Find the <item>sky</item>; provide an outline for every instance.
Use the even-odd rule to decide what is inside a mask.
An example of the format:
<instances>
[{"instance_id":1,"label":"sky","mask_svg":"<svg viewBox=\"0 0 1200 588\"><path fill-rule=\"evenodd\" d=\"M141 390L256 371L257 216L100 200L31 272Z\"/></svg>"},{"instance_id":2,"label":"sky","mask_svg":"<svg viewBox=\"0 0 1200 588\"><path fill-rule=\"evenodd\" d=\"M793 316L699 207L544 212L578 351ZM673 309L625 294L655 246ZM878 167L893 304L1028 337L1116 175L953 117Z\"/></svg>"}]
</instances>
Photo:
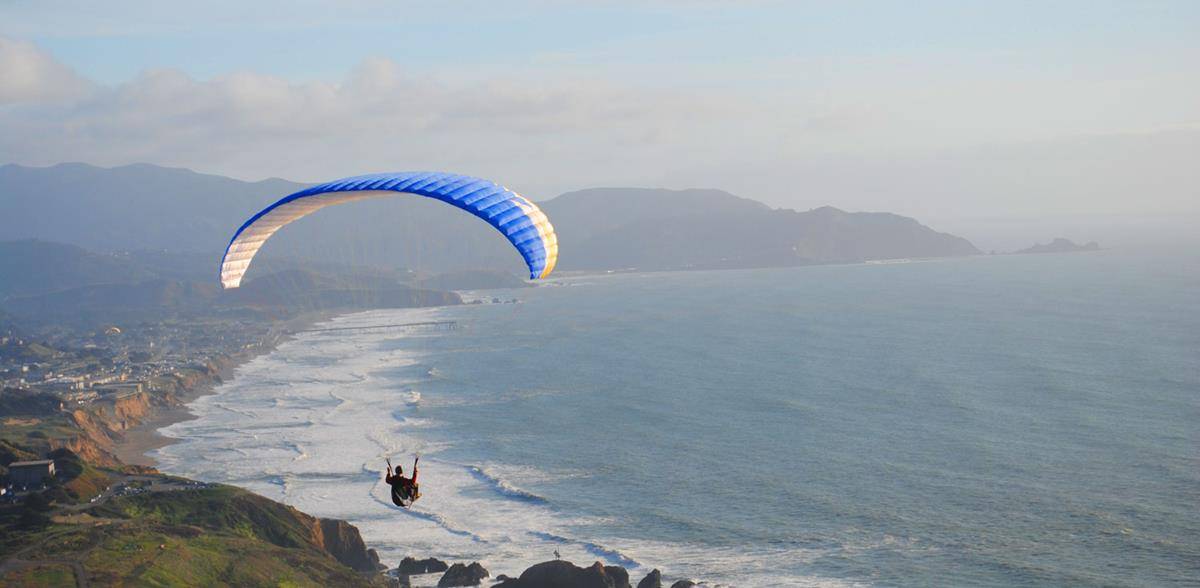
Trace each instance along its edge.
<instances>
[{"instance_id":1,"label":"sky","mask_svg":"<svg viewBox=\"0 0 1200 588\"><path fill-rule=\"evenodd\" d=\"M889 211L960 227L1018 220L1200 215L1200 1L804 2L697 0L537 0L506 2L289 1L178 3L151 1L70 2L0 0L0 162L39 165L78 160L108 167L143 161L252 180L275 177L312 182L369 172L434 169L488 177L540 201L573 189L599 186L716 187L782 207Z\"/></svg>"}]
</instances>

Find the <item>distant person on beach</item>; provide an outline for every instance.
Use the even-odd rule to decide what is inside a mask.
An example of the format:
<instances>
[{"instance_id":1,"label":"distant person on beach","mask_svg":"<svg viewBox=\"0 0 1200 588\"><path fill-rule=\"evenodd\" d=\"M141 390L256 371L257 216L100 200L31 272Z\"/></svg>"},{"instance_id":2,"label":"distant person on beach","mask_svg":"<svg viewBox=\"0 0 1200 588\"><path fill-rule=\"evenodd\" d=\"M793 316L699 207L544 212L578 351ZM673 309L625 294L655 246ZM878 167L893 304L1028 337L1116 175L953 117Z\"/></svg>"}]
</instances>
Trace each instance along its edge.
<instances>
[{"instance_id":1,"label":"distant person on beach","mask_svg":"<svg viewBox=\"0 0 1200 588\"><path fill-rule=\"evenodd\" d=\"M413 475L410 479L403 476L402 465L395 466L393 476L390 459L387 459L388 470L385 476L385 482L391 486L391 497L395 505L407 508L421 496L417 480L419 472L418 468L419 456L414 459Z\"/></svg>"}]
</instances>

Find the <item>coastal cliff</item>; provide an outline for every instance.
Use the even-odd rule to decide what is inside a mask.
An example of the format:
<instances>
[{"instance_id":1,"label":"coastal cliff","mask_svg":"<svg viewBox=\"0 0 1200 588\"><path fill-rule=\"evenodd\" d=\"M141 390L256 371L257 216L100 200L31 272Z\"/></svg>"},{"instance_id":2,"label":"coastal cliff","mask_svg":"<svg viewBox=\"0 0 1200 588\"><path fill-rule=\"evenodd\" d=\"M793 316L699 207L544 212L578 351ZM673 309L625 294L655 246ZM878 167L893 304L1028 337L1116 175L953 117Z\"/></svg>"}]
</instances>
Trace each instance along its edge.
<instances>
[{"instance_id":1,"label":"coastal cliff","mask_svg":"<svg viewBox=\"0 0 1200 588\"><path fill-rule=\"evenodd\" d=\"M357 528L343 520L322 518L311 524L314 531L314 544L334 556L338 561L360 572L378 572L381 568L386 569L381 563L375 550L367 548ZM309 516L296 510L299 515Z\"/></svg>"},{"instance_id":2,"label":"coastal cliff","mask_svg":"<svg viewBox=\"0 0 1200 588\"><path fill-rule=\"evenodd\" d=\"M109 397L71 409L49 394L9 388L0 395L0 475L7 475L7 465L14 461L47 458L55 460L58 472L45 489L21 495L21 501L0 503L0 585L51 585L62 582L97 585L155 584L168 585L280 585L387 586L377 552L367 547L357 528L345 521L313 517L294 508L231 486L206 484L159 474L152 468L125 465L117 456L117 450L131 428L160 416L162 409L177 409L216 383L238 358L219 357L205 365L160 379L153 394L145 392Z\"/></svg>"}]
</instances>

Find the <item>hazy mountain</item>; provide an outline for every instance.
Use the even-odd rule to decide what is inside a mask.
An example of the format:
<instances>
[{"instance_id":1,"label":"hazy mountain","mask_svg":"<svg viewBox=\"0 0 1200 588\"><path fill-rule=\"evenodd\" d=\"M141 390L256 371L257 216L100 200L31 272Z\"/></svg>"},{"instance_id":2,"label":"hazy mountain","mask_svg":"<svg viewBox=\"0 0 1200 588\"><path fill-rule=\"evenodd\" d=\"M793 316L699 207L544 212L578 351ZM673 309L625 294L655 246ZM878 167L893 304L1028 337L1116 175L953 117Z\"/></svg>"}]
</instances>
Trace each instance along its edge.
<instances>
[{"instance_id":1,"label":"hazy mountain","mask_svg":"<svg viewBox=\"0 0 1200 588\"><path fill-rule=\"evenodd\" d=\"M89 284L37 295L8 298L0 302L9 312L31 325L92 323L94 318L101 323L126 322L133 320L155 320L166 314L178 316L207 309L215 299L219 285L169 280L151 280L139 282Z\"/></svg>"},{"instance_id":2,"label":"hazy mountain","mask_svg":"<svg viewBox=\"0 0 1200 588\"><path fill-rule=\"evenodd\" d=\"M886 213L849 213L827 207L804 212L774 208L718 190L659 190L628 188L600 188L571 192L539 203L556 226L560 242L559 270L660 269L767 266L860 261L868 259L952 256L979 253L968 241L927 228L914 220ZM176 279L210 276L235 229L254 212L303 185L280 180L249 182L144 164L107 169L81 164L63 164L46 168L0 166L0 233L9 238L35 238L66 242L101 251L164 251L159 273L174 268ZM424 275L485 267L524 275L524 265L500 235L473 217L426 198L386 198L331 208L290 225L267 243L249 276L295 268L284 260L300 259L412 269Z\"/></svg>"},{"instance_id":3,"label":"hazy mountain","mask_svg":"<svg viewBox=\"0 0 1200 588\"><path fill-rule=\"evenodd\" d=\"M125 283L153 278L154 274L120 255L94 253L78 246L27 239L19 241L0 242L0 299L12 296L28 296L87 285L110 283Z\"/></svg>"},{"instance_id":4,"label":"hazy mountain","mask_svg":"<svg viewBox=\"0 0 1200 588\"><path fill-rule=\"evenodd\" d=\"M725 191L696 189L678 190L630 188L596 188L565 193L548 201L539 203L551 219L560 237L569 236L580 243L596 235L616 231L640 221L670 219L683 219L696 216L759 214L769 212L770 208L759 202L735 196Z\"/></svg>"},{"instance_id":5,"label":"hazy mountain","mask_svg":"<svg viewBox=\"0 0 1200 588\"><path fill-rule=\"evenodd\" d=\"M167 249L189 251L221 249L233 231L256 208L297 189L298 185L280 179L251 183L179 169L140 164L111 168L101 168L79 163L65 163L45 168L8 165L0 167L0 233L8 239L34 238L75 244L96 251L147 249Z\"/></svg>"},{"instance_id":6,"label":"hazy mountain","mask_svg":"<svg viewBox=\"0 0 1200 588\"><path fill-rule=\"evenodd\" d=\"M179 269L188 267L188 254L142 253L97 254L77 246L34 240L12 242L0 242L0 334L11 330L15 321L34 326L65 323L86 325L157 319L232 310L267 311L270 315L351 308L405 307L456 304L462 301L456 294L401 283L402 274L367 270L316 262L307 265L329 270L328 274L308 269L291 269L275 272L259 271L236 290L223 291L210 267L199 278Z\"/></svg>"},{"instance_id":7,"label":"hazy mountain","mask_svg":"<svg viewBox=\"0 0 1200 588\"><path fill-rule=\"evenodd\" d=\"M570 253L573 257L561 265L566 269L597 269L620 268L655 269L760 267L861 261L874 259L956 256L977 254L978 250L969 242L959 237L934 231L912 219L887 213L848 213L829 206L805 212L786 210L750 210L733 213L699 213L634 221L614 229L594 233L588 236Z\"/></svg>"}]
</instances>

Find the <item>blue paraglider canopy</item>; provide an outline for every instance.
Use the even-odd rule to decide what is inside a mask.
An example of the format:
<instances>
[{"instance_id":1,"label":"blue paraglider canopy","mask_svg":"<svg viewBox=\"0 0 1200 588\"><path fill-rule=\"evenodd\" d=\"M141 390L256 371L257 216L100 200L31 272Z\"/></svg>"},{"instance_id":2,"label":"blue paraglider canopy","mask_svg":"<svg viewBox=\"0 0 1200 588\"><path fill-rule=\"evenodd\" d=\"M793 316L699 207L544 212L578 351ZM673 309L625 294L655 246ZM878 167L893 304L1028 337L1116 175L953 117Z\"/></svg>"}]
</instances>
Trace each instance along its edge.
<instances>
[{"instance_id":1,"label":"blue paraglider canopy","mask_svg":"<svg viewBox=\"0 0 1200 588\"><path fill-rule=\"evenodd\" d=\"M437 199L471 213L487 222L504 235L524 259L530 272L530 279L544 278L552 272L557 260L558 245L554 230L545 214L532 202L507 188L483 179L443 172L397 172L351 177L316 185L283 198L254 215L237 230L226 249L220 268L220 280L224 288L237 288L254 257L265 242L283 226L328 206L372 198L411 194Z\"/></svg>"}]
</instances>

